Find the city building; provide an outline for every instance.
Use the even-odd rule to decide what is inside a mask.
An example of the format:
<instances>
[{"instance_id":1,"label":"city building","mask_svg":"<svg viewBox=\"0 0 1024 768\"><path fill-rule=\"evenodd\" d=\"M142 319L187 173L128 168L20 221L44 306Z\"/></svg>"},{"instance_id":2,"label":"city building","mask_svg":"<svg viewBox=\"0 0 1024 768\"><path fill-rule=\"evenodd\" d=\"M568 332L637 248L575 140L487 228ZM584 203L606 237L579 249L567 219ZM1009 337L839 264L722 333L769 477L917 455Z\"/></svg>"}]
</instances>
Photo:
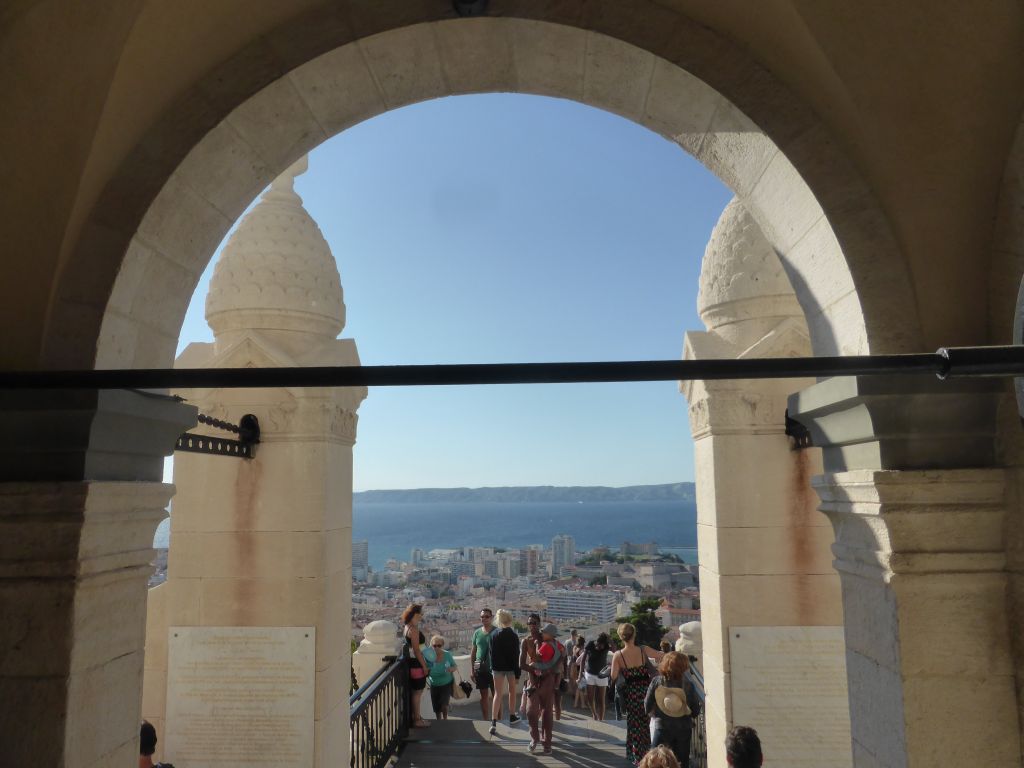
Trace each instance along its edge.
<instances>
[{"instance_id":1,"label":"city building","mask_svg":"<svg viewBox=\"0 0 1024 768\"><path fill-rule=\"evenodd\" d=\"M363 540L361 541L353 541L352 545L353 557L353 579L360 581L365 581L368 576L369 567L368 552L368 541Z\"/></svg>"},{"instance_id":2,"label":"city building","mask_svg":"<svg viewBox=\"0 0 1024 768\"><path fill-rule=\"evenodd\" d=\"M570 535L563 534L553 537L551 548L552 557L551 564L551 574L552 578L558 578L566 568L570 568L575 566L575 539Z\"/></svg>"},{"instance_id":3,"label":"city building","mask_svg":"<svg viewBox=\"0 0 1024 768\"><path fill-rule=\"evenodd\" d=\"M495 552L493 547L484 547L468 546L462 548L462 558L467 561L472 562L482 562L485 558L493 556Z\"/></svg>"},{"instance_id":4,"label":"city building","mask_svg":"<svg viewBox=\"0 0 1024 768\"><path fill-rule=\"evenodd\" d=\"M620 550L620 554L625 555L657 555L659 551L657 543L653 541L639 544L628 541L624 541L621 545Z\"/></svg>"},{"instance_id":5,"label":"city building","mask_svg":"<svg viewBox=\"0 0 1024 768\"><path fill-rule=\"evenodd\" d=\"M591 618L598 622L608 622L615 619L620 598L619 593L610 590L568 589L558 589L544 592L547 603L547 615L555 619L578 619Z\"/></svg>"},{"instance_id":6,"label":"city building","mask_svg":"<svg viewBox=\"0 0 1024 768\"><path fill-rule=\"evenodd\" d=\"M513 555L499 555L497 558L497 570L496 574L498 578L509 580L520 577L521 560L518 552Z\"/></svg>"},{"instance_id":7,"label":"city building","mask_svg":"<svg viewBox=\"0 0 1024 768\"><path fill-rule=\"evenodd\" d=\"M537 548L532 546L520 550L519 554L520 560L520 572L524 575L535 575L539 572L540 552Z\"/></svg>"}]
</instances>

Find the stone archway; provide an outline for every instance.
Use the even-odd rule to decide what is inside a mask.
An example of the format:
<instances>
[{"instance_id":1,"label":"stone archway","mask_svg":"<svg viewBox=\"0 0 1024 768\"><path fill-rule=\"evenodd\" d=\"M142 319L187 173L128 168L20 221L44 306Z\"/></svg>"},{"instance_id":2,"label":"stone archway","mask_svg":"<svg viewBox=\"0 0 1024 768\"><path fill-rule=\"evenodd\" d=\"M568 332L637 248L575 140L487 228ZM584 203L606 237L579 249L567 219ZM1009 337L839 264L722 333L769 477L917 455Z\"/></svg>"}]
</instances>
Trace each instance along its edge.
<instances>
[{"instance_id":1,"label":"stone archway","mask_svg":"<svg viewBox=\"0 0 1024 768\"><path fill-rule=\"evenodd\" d=\"M225 104L223 119L212 125L181 125L190 113L168 115L110 184L93 213L56 294L46 355L49 366L143 367L169 365L182 316L199 274L234 219L267 183L295 159L330 136L367 117L415 101L459 93L514 91L570 98L623 115L658 132L687 149L734 189L781 255L808 320L815 354L846 354L917 350L921 336L908 275L884 218L863 182L811 114L763 70L700 27L683 27L679 38L640 48L625 40L643 36L635 27L553 24L532 19L480 18L411 25L364 37L312 58L307 39L291 39L288 60L304 63L266 76L254 94ZM171 129L202 134L176 158L170 150L156 158L154 149ZM215 74L219 83L240 76L244 61L231 61ZM78 263L92 272L84 281ZM682 56L676 46L689 44Z\"/></svg>"},{"instance_id":2,"label":"stone archway","mask_svg":"<svg viewBox=\"0 0 1024 768\"><path fill-rule=\"evenodd\" d=\"M861 179L813 116L754 62L702 28L685 24L671 37L656 33L665 18L658 12L630 25L613 14L554 24L540 19L402 20L403 26L353 39L330 39L332 33L276 37L274 66L254 67L249 49L222 66L157 125L115 176L90 216L55 295L45 358L50 366L146 367L170 365L181 321L198 276L235 217L269 181L303 153L355 122L407 103L459 93L506 90L570 98L621 114L662 134L694 154L738 193L785 263L807 321L814 352L824 354L914 350L921 339L910 281L884 218ZM188 109L193 98L204 108Z\"/></svg>"}]
</instances>

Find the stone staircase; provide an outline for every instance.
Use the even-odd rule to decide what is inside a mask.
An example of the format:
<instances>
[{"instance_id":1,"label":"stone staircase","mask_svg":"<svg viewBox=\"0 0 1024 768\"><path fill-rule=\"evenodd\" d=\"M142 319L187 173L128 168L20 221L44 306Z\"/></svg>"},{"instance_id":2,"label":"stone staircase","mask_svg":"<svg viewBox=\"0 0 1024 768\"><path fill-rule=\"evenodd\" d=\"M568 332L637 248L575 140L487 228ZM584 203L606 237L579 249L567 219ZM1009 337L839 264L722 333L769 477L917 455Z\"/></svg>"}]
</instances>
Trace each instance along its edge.
<instances>
[{"instance_id":1,"label":"stone staircase","mask_svg":"<svg viewBox=\"0 0 1024 768\"><path fill-rule=\"evenodd\" d=\"M499 723L496 735L488 734L489 721L456 717L443 721L430 721L432 727L412 730L397 763L400 768L515 768L522 766L570 766L574 768L624 768L630 764L625 757L625 721L597 722L580 711L563 711L562 719L555 721L552 755L531 754L528 750L529 730L525 718L512 728L506 723Z\"/></svg>"}]
</instances>

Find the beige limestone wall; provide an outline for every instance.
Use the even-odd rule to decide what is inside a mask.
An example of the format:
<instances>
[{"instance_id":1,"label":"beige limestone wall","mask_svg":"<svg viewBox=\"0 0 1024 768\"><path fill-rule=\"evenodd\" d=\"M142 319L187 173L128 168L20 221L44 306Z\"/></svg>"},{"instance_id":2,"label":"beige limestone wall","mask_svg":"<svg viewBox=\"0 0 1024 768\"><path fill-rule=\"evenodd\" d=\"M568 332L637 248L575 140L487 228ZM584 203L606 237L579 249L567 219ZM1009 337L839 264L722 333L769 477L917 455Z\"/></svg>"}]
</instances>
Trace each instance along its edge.
<instances>
[{"instance_id":1,"label":"beige limestone wall","mask_svg":"<svg viewBox=\"0 0 1024 768\"><path fill-rule=\"evenodd\" d=\"M350 674L349 625L351 613L351 440L331 433L326 419L321 419L321 437L267 430L251 461L180 453L174 469L179 491L174 503L167 582L150 593L145 689L145 718L165 728L167 631L172 626L312 626L316 628L315 734L318 765L337 762L347 751L347 721L347 705ZM314 409L306 428L334 410L322 410L326 396L298 406L295 415ZM220 393L221 413L232 419L238 409L228 406L232 394ZM265 413L260 423L272 425L274 420ZM255 404L249 402L242 409L250 413Z\"/></svg>"}]
</instances>

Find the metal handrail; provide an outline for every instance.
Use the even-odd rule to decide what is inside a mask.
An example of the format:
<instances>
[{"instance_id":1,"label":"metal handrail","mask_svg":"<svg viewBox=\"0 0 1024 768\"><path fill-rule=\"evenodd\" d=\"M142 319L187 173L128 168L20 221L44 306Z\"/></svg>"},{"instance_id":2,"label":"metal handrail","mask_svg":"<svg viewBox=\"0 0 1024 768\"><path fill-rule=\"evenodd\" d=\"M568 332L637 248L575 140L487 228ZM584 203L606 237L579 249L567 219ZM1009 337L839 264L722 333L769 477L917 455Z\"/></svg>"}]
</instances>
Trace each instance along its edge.
<instances>
[{"instance_id":1,"label":"metal handrail","mask_svg":"<svg viewBox=\"0 0 1024 768\"><path fill-rule=\"evenodd\" d=\"M383 768L398 751L408 734L410 721L409 696L410 695L407 656L404 650L398 657L385 657L385 664L364 684L350 696L350 768Z\"/></svg>"},{"instance_id":2,"label":"metal handrail","mask_svg":"<svg viewBox=\"0 0 1024 768\"><path fill-rule=\"evenodd\" d=\"M400 661L404 661L403 656L388 656L383 658L383 665L374 674L370 679L351 694L349 703L350 709L355 706L359 700L366 692L370 688L383 676L389 673L394 665Z\"/></svg>"},{"instance_id":3,"label":"metal handrail","mask_svg":"<svg viewBox=\"0 0 1024 768\"><path fill-rule=\"evenodd\" d=\"M249 388L294 386L321 387L350 386L400 386L559 383L785 378L879 375L900 375L950 377L1024 377L1024 345L1004 346L941 348L933 353L793 358L747 358L735 359L476 364L189 369L38 370L0 371L0 389L86 389Z\"/></svg>"}]
</instances>

